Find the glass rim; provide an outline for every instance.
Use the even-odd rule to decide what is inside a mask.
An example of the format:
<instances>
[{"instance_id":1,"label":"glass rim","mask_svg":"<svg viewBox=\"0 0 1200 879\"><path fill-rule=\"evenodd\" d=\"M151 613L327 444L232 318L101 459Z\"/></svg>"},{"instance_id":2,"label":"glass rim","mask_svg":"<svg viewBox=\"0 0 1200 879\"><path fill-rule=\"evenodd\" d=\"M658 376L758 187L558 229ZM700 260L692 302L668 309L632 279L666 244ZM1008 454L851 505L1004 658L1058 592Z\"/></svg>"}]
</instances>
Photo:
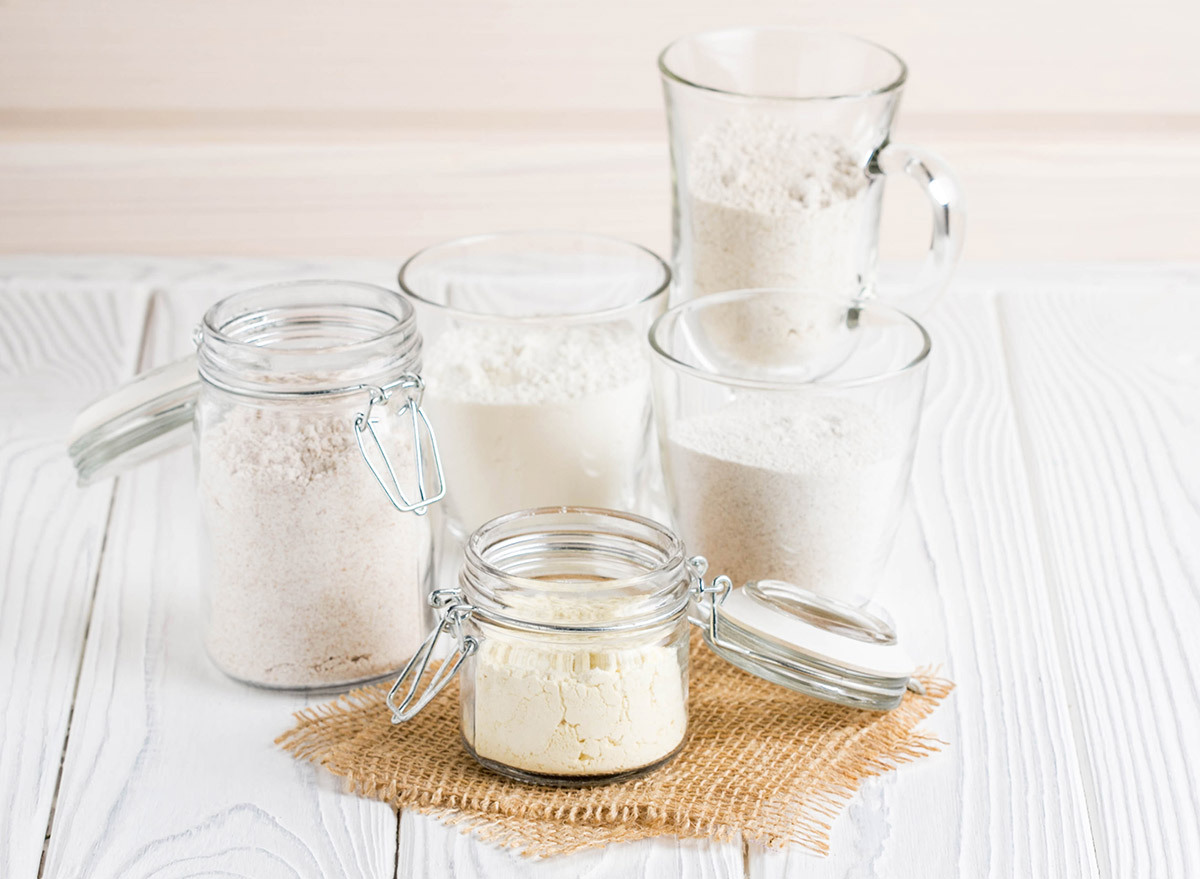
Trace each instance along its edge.
<instances>
[{"instance_id":1,"label":"glass rim","mask_svg":"<svg viewBox=\"0 0 1200 879\"><path fill-rule=\"evenodd\" d=\"M658 565L631 576L607 580L601 589L590 590L588 598L592 600L633 590L644 590L639 598L658 599L657 603L638 614L601 621L556 623L534 621L489 606L481 607L470 601L487 621L516 628L565 633L590 633L632 631L660 625L685 613L691 599L687 587L687 555L682 539L670 528L650 518L631 512L589 506L561 505L523 509L500 515L479 526L468 538L464 547L460 583L465 583L469 573L476 579L481 575L535 592L547 592L547 581L514 574L484 558L486 550L504 540L520 537L521 533L503 535L504 528L523 521L535 523L544 518L566 515L577 517L579 524L615 521L636 525L661 540L663 561ZM667 589L651 589L655 581L677 572L681 580ZM470 593L495 601L481 584L472 581ZM637 538L611 532L609 536L630 540ZM500 539L489 542L498 532ZM464 596L472 598L465 589Z\"/></svg>"},{"instance_id":2,"label":"glass rim","mask_svg":"<svg viewBox=\"0 0 1200 879\"><path fill-rule=\"evenodd\" d=\"M932 348L932 341L927 329L907 312L874 299L859 299L827 295L799 289L765 287L734 290L690 299L666 311L653 322L648 333L649 346L658 359L678 372L712 382L751 389L796 391L849 389L880 384L912 372L927 360ZM860 378L835 380L813 379L760 379L727 375L697 367L683 361L667 351L660 342L659 334L666 321L676 318L686 312L706 307L753 299L762 295L779 293L809 296L853 310L872 311L888 313L915 328L921 340L920 349L914 357L902 366Z\"/></svg>"},{"instance_id":3,"label":"glass rim","mask_svg":"<svg viewBox=\"0 0 1200 879\"><path fill-rule=\"evenodd\" d=\"M409 337L414 336L415 314L413 306L395 291L371 283L333 279L302 279L274 282L239 290L224 297L207 309L201 320L201 329L207 342L212 341L238 349L252 348L267 349L280 354L301 353L307 356L320 356L324 354L350 353L379 343L394 336ZM389 313L377 308L375 310L394 318L392 325L369 337L346 343L306 348L295 348L264 346L229 333L225 330L237 317L217 324L217 316L221 310L244 299L259 295L292 290L300 288L323 288L333 290L350 290L371 294L377 298L399 304L399 313ZM329 306L351 308L368 308L371 306L351 302L339 303L330 301Z\"/></svg>"},{"instance_id":4,"label":"glass rim","mask_svg":"<svg viewBox=\"0 0 1200 879\"><path fill-rule=\"evenodd\" d=\"M544 324L587 323L617 319L666 295L670 288L673 276L670 264L648 247L629 240L607 235L563 230L539 230L533 229L483 233L450 239L422 248L407 258L398 271L397 280L402 295L451 317L480 322L523 325ZM651 292L632 301L611 307L590 311L555 314L507 315L461 309L435 301L416 291L410 284L406 275L417 260L443 249L492 241L518 241L523 238L574 238L620 246L649 257L661 275L661 279Z\"/></svg>"},{"instance_id":5,"label":"glass rim","mask_svg":"<svg viewBox=\"0 0 1200 879\"><path fill-rule=\"evenodd\" d=\"M684 86L724 96L786 103L862 99L887 94L901 88L907 80L908 66L897 53L883 45L856 35L833 29L807 28L799 26L776 25L772 26L746 26L699 32L682 36L674 40L661 50L657 59L657 65L662 77ZM702 38L741 33L763 33L768 32L785 33L822 37L835 37L877 50L892 58L899 66L899 72L894 78L885 84L861 91L829 94L791 95L760 94L720 88L690 79L672 69L667 61L667 55L675 48L690 41L697 41Z\"/></svg>"}]
</instances>

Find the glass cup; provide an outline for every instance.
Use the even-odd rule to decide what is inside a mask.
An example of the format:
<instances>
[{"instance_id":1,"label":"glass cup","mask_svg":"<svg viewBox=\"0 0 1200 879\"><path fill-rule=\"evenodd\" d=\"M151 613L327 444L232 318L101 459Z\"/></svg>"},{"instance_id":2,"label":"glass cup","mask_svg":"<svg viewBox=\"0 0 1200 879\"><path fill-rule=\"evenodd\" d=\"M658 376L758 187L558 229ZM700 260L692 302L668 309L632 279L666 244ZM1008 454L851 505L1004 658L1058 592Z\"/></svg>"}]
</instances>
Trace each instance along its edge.
<instances>
[{"instance_id":1,"label":"glass cup","mask_svg":"<svg viewBox=\"0 0 1200 879\"><path fill-rule=\"evenodd\" d=\"M920 323L893 307L787 289L732 291L691 300L666 312L651 328L655 406L668 497L676 530L689 549L707 558L712 570L729 575L736 586L749 581L781 580L846 605L861 606L873 597L893 541L909 478L925 384L930 338ZM769 357L745 357L746 349L768 332L774 340ZM727 332L730 325L753 330L748 334Z\"/></svg>"},{"instance_id":2,"label":"glass cup","mask_svg":"<svg viewBox=\"0 0 1200 879\"><path fill-rule=\"evenodd\" d=\"M460 541L486 521L513 510L555 505L595 506L634 511L645 508L657 468L651 437L650 367L644 339L652 321L665 310L671 271L659 257L638 245L605 237L567 233L510 233L471 237L433 246L411 257L400 270L399 287L415 306L426 344L424 361L425 405L436 424L447 482L454 484L444 508L450 530Z\"/></svg>"},{"instance_id":3,"label":"glass cup","mask_svg":"<svg viewBox=\"0 0 1200 879\"><path fill-rule=\"evenodd\" d=\"M675 275L674 301L736 289L784 287L868 298L875 293L879 230L884 177L904 172L924 187L933 209L933 229L928 257L912 288L895 294L911 310L927 306L944 288L961 251L965 213L960 187L944 163L923 149L888 142L907 72L904 62L888 49L851 36L785 27L736 29L685 37L669 45L659 57L670 137L674 184L672 265Z\"/></svg>"}]
</instances>

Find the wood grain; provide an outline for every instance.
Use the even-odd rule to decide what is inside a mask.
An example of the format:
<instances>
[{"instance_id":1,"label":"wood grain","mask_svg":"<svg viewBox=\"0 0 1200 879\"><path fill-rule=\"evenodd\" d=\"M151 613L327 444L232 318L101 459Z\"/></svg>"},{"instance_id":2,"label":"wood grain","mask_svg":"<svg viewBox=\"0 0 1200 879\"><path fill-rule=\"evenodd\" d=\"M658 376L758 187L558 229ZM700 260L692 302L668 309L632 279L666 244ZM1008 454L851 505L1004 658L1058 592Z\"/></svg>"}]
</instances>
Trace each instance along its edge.
<instances>
[{"instance_id":1,"label":"wood grain","mask_svg":"<svg viewBox=\"0 0 1200 879\"><path fill-rule=\"evenodd\" d=\"M538 860L530 860L479 841L429 817L413 813L404 813L400 828L400 853L397 876L415 879L469 879L479 876L491 879L569 879L599 879L604 876L625 879L676 877L690 879L730 879L744 876L742 848L739 844L666 838L618 844L565 856Z\"/></svg>"},{"instance_id":2,"label":"wood grain","mask_svg":"<svg viewBox=\"0 0 1200 879\"><path fill-rule=\"evenodd\" d=\"M734 8L720 0L649 2L642 0L513 0L500 4L470 0L407 4L362 0L332 5L284 0L177 2L169 10L146 0L113 0L101 5L69 0L8 0L0 5L0 108L116 109L374 110L585 110L657 108L659 99L655 60L659 50L678 35L748 23L796 24L856 32L896 49L910 63L909 108L916 111L1196 113L1200 108L1193 63L1197 8L1186 0L1155 0L1133 5L1019 0L985 6L944 0L896 3L888 0L745 0Z\"/></svg>"},{"instance_id":3,"label":"wood grain","mask_svg":"<svg viewBox=\"0 0 1200 879\"><path fill-rule=\"evenodd\" d=\"M79 490L65 451L65 437L75 410L134 372L147 302L146 290L135 283L100 285L66 277L37 277L0 261L0 638L0 828L0 876L35 877L50 819L83 646L112 491L107 484Z\"/></svg>"},{"instance_id":4,"label":"wood grain","mask_svg":"<svg viewBox=\"0 0 1200 879\"><path fill-rule=\"evenodd\" d=\"M1083 746L1097 848L1106 876L1187 876L1200 874L1200 640L1200 456L1200 348L1200 271L1194 267L1156 274L1093 272L1012 282L1000 304L1013 384L1022 419L1025 456L1040 510L1046 560L1054 585L1055 615L1071 677L1076 734Z\"/></svg>"},{"instance_id":5,"label":"wood grain","mask_svg":"<svg viewBox=\"0 0 1200 879\"><path fill-rule=\"evenodd\" d=\"M185 449L120 478L67 752L44 876L155 877L212 874L244 876L394 876L397 817L386 805L343 795L331 780L273 747L272 740L288 723L290 713L310 701L296 696L256 690L230 682L208 662L201 640L202 605L195 534L192 472ZM167 297L153 324L156 363L181 351L202 299L191 297L177 306ZM204 283L204 274L192 274L192 283Z\"/></svg>"},{"instance_id":6,"label":"wood grain","mask_svg":"<svg viewBox=\"0 0 1200 879\"><path fill-rule=\"evenodd\" d=\"M529 228L577 229L632 239L667 254L670 234L670 176L664 125L659 112L476 114L450 111L379 118L368 113L296 114L92 115L77 123L36 115L0 125L0 250L12 252L132 252L174 255L361 257L401 261L417 249L440 240L479 232ZM896 138L937 150L956 168L968 197L967 259L1046 260L1184 258L1194 253L1200 214L1200 116L1166 120L1149 117L925 116L903 112ZM883 221L883 253L890 258L916 258L929 242L928 208L916 186L901 181L888 186Z\"/></svg>"},{"instance_id":7,"label":"wood grain","mask_svg":"<svg viewBox=\"0 0 1200 879\"><path fill-rule=\"evenodd\" d=\"M1069 701L1036 522L1019 442L1018 421L1005 374L1005 357L990 279L979 272L959 278L928 320L934 342L926 404L914 470L911 508L889 567L889 587L881 595L919 663L944 663L957 688L930 724L948 744L942 754L869 783L834 826L833 855L823 862L795 849L783 855L752 853L751 876L1036 876L1091 877L1098 874L1078 747L1070 722Z\"/></svg>"}]
</instances>

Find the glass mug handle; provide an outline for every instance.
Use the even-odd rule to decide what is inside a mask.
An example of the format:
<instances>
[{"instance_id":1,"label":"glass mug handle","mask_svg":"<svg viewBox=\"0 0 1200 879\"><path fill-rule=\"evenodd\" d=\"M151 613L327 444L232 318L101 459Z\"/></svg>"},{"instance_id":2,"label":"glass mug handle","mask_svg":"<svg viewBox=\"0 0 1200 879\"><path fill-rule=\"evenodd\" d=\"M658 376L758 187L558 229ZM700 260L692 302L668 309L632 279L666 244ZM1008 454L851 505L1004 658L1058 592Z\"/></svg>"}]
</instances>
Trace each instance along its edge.
<instances>
[{"instance_id":1,"label":"glass mug handle","mask_svg":"<svg viewBox=\"0 0 1200 879\"><path fill-rule=\"evenodd\" d=\"M962 251L966 213L965 200L960 184L945 162L930 152L913 146L889 143L876 152L868 166L868 175L894 177L904 174L916 181L925 190L932 208L932 233L928 254L915 281L888 298L911 312L919 313L929 308L944 290Z\"/></svg>"}]
</instances>

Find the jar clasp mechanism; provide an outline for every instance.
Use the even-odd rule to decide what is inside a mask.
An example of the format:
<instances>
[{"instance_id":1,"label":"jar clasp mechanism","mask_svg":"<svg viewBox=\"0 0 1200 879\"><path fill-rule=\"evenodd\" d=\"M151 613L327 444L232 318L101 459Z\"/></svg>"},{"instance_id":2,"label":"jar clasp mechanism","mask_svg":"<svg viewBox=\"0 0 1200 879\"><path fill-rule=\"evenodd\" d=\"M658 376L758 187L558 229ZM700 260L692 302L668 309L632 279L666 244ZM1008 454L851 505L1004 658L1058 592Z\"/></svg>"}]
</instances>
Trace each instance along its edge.
<instances>
[{"instance_id":1,"label":"jar clasp mechanism","mask_svg":"<svg viewBox=\"0 0 1200 879\"><path fill-rule=\"evenodd\" d=\"M421 407L424 385L420 376L407 372L395 382L384 386L363 386L370 394L367 411L356 414L354 421L355 435L362 457L393 506L399 511L424 515L430 505L442 499L446 490L444 475L435 436L426 415ZM371 419L372 410L377 406L385 405L398 388L405 393L405 402L397 414L401 416L407 412L411 419L418 499L409 500L396 477L396 472ZM427 441L434 471L434 485L426 487L427 469L425 459L425 447ZM372 442L369 446L366 440L368 433Z\"/></svg>"},{"instance_id":2,"label":"jar clasp mechanism","mask_svg":"<svg viewBox=\"0 0 1200 879\"><path fill-rule=\"evenodd\" d=\"M470 605L461 603L461 593L454 589L442 589L430 592L429 603L441 611L437 625L403 669L387 695L386 703L391 712L392 723L397 724L410 720L428 705L458 672L464 660L478 648L478 640L464 632L464 622L476 609ZM454 655L445 659L434 673L424 692L418 695L419 688L427 670L435 647L443 632L451 633L456 643ZM395 697L411 674L413 678L402 700L397 706Z\"/></svg>"}]
</instances>

